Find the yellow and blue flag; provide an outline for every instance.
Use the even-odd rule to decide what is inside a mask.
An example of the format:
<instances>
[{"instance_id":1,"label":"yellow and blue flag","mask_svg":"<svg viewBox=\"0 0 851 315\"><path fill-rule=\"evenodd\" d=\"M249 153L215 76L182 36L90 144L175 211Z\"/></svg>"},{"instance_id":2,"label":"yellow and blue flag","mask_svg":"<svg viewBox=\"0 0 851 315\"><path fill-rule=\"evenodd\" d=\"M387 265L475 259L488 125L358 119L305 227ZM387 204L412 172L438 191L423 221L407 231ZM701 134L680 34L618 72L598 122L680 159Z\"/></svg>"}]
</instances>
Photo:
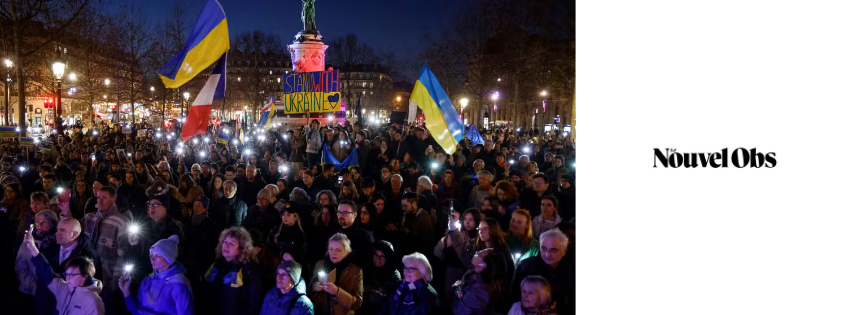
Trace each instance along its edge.
<instances>
[{"instance_id":1,"label":"yellow and blue flag","mask_svg":"<svg viewBox=\"0 0 851 315\"><path fill-rule=\"evenodd\" d=\"M14 138L18 136L17 134L16 127L14 126L8 126L4 127L0 127L0 138Z\"/></svg>"},{"instance_id":2,"label":"yellow and blue flag","mask_svg":"<svg viewBox=\"0 0 851 315\"><path fill-rule=\"evenodd\" d=\"M464 126L454 106L434 75L430 70L425 64L415 85L409 101L417 105L422 111L425 119L426 127L440 146L449 154L455 153L457 144L463 139L464 133Z\"/></svg>"},{"instance_id":3,"label":"yellow and blue flag","mask_svg":"<svg viewBox=\"0 0 851 315\"><path fill-rule=\"evenodd\" d=\"M33 147L34 145L34 139L30 137L24 137L20 138L20 146L28 146Z\"/></svg>"},{"instance_id":4,"label":"yellow and blue flag","mask_svg":"<svg viewBox=\"0 0 851 315\"><path fill-rule=\"evenodd\" d=\"M322 159L322 164L333 164L334 166L335 172L339 172L343 168L349 168L353 166L359 166L359 161L358 154L357 150L352 150L348 157L342 162L337 160L331 152L327 144L323 144Z\"/></svg>"},{"instance_id":5,"label":"yellow and blue flag","mask_svg":"<svg viewBox=\"0 0 851 315\"><path fill-rule=\"evenodd\" d=\"M160 76L166 88L175 88L179 87L193 78L219 59L229 48L229 37L226 17L221 5L215 0L209 0L192 28L186 43L179 53L170 60L159 72Z\"/></svg>"},{"instance_id":6,"label":"yellow and blue flag","mask_svg":"<svg viewBox=\"0 0 851 315\"><path fill-rule=\"evenodd\" d=\"M269 129L271 126L272 117L273 117L276 109L274 96L270 96L267 103L261 108L260 116L260 120L259 124L265 129Z\"/></svg>"}]
</instances>

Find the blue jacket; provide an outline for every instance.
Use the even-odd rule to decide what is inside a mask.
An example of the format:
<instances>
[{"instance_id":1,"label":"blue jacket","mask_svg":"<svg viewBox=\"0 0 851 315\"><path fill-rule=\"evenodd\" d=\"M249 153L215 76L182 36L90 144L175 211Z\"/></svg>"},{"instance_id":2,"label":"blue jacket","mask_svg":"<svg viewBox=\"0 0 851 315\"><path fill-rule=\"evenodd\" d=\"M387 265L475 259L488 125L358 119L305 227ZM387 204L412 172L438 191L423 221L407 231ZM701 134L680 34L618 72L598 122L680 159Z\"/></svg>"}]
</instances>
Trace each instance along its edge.
<instances>
[{"instance_id":1,"label":"blue jacket","mask_svg":"<svg viewBox=\"0 0 851 315\"><path fill-rule=\"evenodd\" d=\"M180 315L189 314L193 314L194 310L193 296L190 284L185 276L186 270L180 263L177 263L163 273L158 273L155 271L144 278L139 288L138 297L131 296L124 299L128 309L133 315L145 314L175 314Z\"/></svg>"},{"instance_id":2,"label":"blue jacket","mask_svg":"<svg viewBox=\"0 0 851 315\"><path fill-rule=\"evenodd\" d=\"M306 285L303 279L300 279L293 289L286 294L282 294L278 288L271 289L265 296L262 309L259 315L283 315L287 314L298 315L314 315L313 304L306 295Z\"/></svg>"}]
</instances>

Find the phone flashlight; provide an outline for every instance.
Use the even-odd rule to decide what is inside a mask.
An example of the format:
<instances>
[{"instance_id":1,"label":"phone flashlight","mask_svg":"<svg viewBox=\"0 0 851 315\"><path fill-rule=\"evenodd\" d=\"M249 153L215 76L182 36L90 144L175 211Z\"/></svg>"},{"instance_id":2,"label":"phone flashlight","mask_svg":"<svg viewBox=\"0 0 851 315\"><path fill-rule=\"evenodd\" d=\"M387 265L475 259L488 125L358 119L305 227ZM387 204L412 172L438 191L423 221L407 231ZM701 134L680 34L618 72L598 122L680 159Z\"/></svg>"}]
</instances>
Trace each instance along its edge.
<instances>
[{"instance_id":1,"label":"phone flashlight","mask_svg":"<svg viewBox=\"0 0 851 315\"><path fill-rule=\"evenodd\" d=\"M136 233L137 235L140 231L140 227L139 225L134 223L135 224L131 224L128 228L128 232L135 235Z\"/></svg>"},{"instance_id":2,"label":"phone flashlight","mask_svg":"<svg viewBox=\"0 0 851 315\"><path fill-rule=\"evenodd\" d=\"M289 167L285 166L284 167L283 165L281 169L283 173L287 173L289 171Z\"/></svg>"},{"instance_id":3,"label":"phone flashlight","mask_svg":"<svg viewBox=\"0 0 851 315\"><path fill-rule=\"evenodd\" d=\"M64 192L64 189L61 187L57 187L57 193L61 194L62 193Z\"/></svg>"},{"instance_id":4,"label":"phone flashlight","mask_svg":"<svg viewBox=\"0 0 851 315\"><path fill-rule=\"evenodd\" d=\"M431 166L433 169L437 169L438 168L438 164L437 162L433 162L431 165Z\"/></svg>"},{"instance_id":5,"label":"phone flashlight","mask_svg":"<svg viewBox=\"0 0 851 315\"><path fill-rule=\"evenodd\" d=\"M96 160L96 158L94 154L91 155L91 160L94 161Z\"/></svg>"},{"instance_id":6,"label":"phone flashlight","mask_svg":"<svg viewBox=\"0 0 851 315\"><path fill-rule=\"evenodd\" d=\"M319 282L327 282L328 280L328 274L323 271L319 271L317 275L318 275L318 278Z\"/></svg>"}]
</instances>

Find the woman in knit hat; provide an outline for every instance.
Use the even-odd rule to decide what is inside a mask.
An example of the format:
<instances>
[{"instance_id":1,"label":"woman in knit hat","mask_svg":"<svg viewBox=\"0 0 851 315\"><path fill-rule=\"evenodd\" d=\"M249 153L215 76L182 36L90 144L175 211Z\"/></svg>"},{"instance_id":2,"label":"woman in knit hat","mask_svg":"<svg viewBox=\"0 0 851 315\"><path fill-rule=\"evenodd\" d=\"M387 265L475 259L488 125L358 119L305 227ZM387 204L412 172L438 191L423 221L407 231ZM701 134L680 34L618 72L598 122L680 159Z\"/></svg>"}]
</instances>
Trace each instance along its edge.
<instances>
[{"instance_id":1,"label":"woman in knit hat","mask_svg":"<svg viewBox=\"0 0 851 315\"><path fill-rule=\"evenodd\" d=\"M132 295L130 289L131 276L129 272L119 279L119 287L123 294L127 310L133 314L192 314L194 310L194 304L191 286L185 275L186 269L177 260L179 239L177 235L173 235L165 239L159 241L150 248L150 262L154 270L151 274L143 279L136 296Z\"/></svg>"},{"instance_id":2,"label":"woman in knit hat","mask_svg":"<svg viewBox=\"0 0 851 315\"><path fill-rule=\"evenodd\" d=\"M287 260L283 260L276 269L276 287L270 290L265 296L260 315L289 314L294 315L314 314L313 305L311 301L306 295L306 286L304 281L301 277L302 266L295 261Z\"/></svg>"}]
</instances>

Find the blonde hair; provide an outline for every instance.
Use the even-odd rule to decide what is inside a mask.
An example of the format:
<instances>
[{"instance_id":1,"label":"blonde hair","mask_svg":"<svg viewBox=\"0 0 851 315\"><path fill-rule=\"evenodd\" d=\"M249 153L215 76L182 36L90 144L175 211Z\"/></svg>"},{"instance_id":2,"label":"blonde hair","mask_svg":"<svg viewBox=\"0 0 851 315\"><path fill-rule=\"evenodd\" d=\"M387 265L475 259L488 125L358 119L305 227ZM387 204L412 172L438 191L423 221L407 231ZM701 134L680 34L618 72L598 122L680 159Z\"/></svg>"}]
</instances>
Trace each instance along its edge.
<instances>
[{"instance_id":1,"label":"blonde hair","mask_svg":"<svg viewBox=\"0 0 851 315\"><path fill-rule=\"evenodd\" d=\"M251 261L257 262L252 239L250 234L244 227L231 227L221 232L219 237L218 244L216 248L216 258L222 258L222 245L226 238L230 237L238 241L240 249L240 253L238 257L236 257L236 261L240 263L247 263Z\"/></svg>"},{"instance_id":2,"label":"blonde hair","mask_svg":"<svg viewBox=\"0 0 851 315\"><path fill-rule=\"evenodd\" d=\"M423 276L423 278L425 281L430 283L432 279L432 270L431 266L426 257L422 254L418 252L413 253L402 258L403 264L406 266L411 265L416 267Z\"/></svg>"},{"instance_id":3,"label":"blonde hair","mask_svg":"<svg viewBox=\"0 0 851 315\"><path fill-rule=\"evenodd\" d=\"M539 292L541 296L541 302L546 305L552 301L551 290L551 286L548 281L544 278L540 276L535 275L531 275L524 278L521 282L521 292L522 290L522 286L526 284L534 285L538 286Z\"/></svg>"},{"instance_id":4,"label":"blonde hair","mask_svg":"<svg viewBox=\"0 0 851 315\"><path fill-rule=\"evenodd\" d=\"M336 242L340 242L344 247L347 252L347 254L351 254L352 250L351 246L351 242L350 240L345 234L341 233L336 233L329 238L328 244L330 245L330 243L336 241Z\"/></svg>"}]
</instances>

